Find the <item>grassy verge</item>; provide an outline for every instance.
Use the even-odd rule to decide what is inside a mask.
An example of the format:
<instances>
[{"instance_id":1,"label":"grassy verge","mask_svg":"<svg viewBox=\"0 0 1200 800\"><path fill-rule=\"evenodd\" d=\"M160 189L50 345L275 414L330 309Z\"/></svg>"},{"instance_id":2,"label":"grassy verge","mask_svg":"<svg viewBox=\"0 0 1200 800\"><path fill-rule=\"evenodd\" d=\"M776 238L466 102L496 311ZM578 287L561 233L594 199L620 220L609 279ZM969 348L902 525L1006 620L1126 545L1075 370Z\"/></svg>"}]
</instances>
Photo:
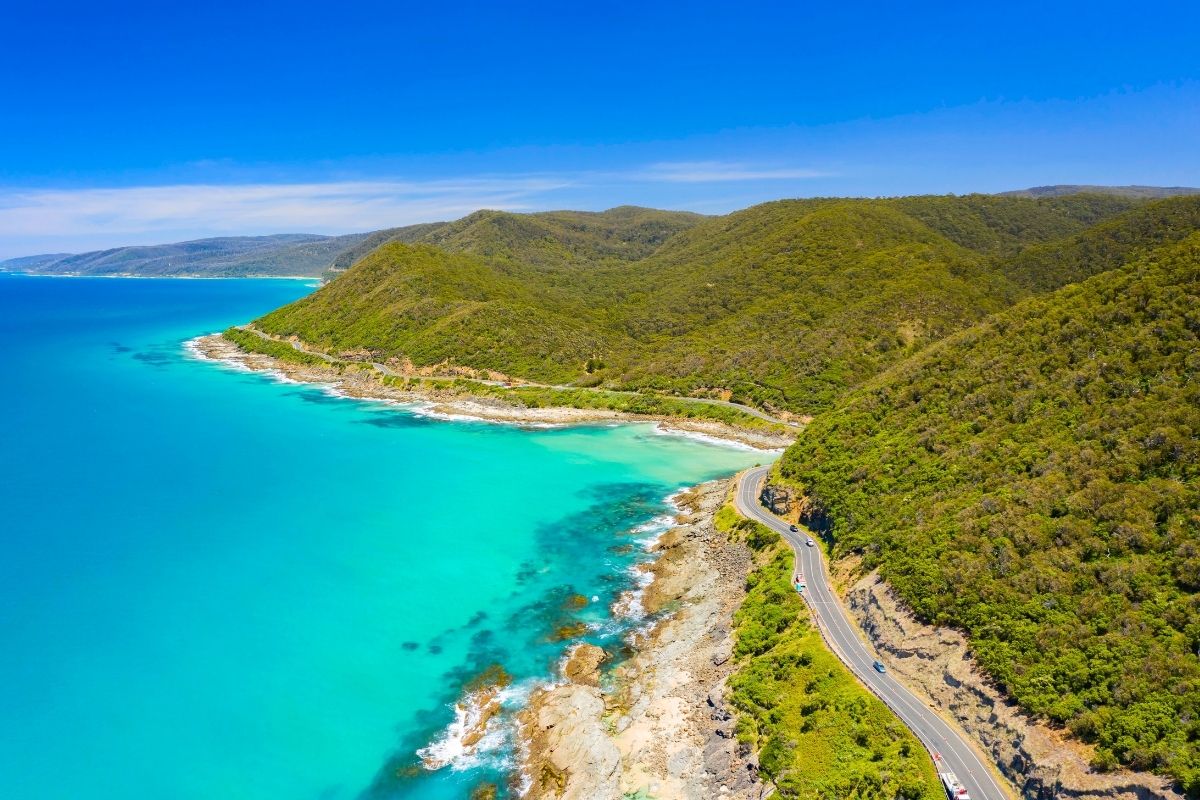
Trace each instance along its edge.
<instances>
[{"instance_id":1,"label":"grassy verge","mask_svg":"<svg viewBox=\"0 0 1200 800\"><path fill-rule=\"evenodd\" d=\"M745 541L755 552L756 567L747 580L748 595L735 617L735 673L730 677L731 703L738 710L737 739L758 752L762 774L775 785L780 797L870 800L934 800L943 796L932 762L920 742L879 699L866 690L825 646L804 603L791 584L794 554L774 531L741 516L728 504L717 514L717 527L733 538Z\"/></svg>"}]
</instances>

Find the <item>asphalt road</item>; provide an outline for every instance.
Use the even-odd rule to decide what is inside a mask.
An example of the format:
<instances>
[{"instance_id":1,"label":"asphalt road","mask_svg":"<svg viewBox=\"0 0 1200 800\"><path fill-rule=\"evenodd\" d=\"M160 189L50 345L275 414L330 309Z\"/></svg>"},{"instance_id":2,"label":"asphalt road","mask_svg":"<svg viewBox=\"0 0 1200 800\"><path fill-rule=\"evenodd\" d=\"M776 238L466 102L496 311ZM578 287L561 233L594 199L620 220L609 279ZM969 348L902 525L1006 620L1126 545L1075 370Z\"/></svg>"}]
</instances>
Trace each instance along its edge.
<instances>
[{"instance_id":1,"label":"asphalt road","mask_svg":"<svg viewBox=\"0 0 1200 800\"><path fill-rule=\"evenodd\" d=\"M878 655L860 637L854 623L830 587L820 545L809 547L804 543L809 536L803 531L792 533L788 524L760 505L758 498L761 483L770 467L759 467L744 473L735 496L736 506L743 515L766 525L784 536L796 553L797 570L802 574L806 585L805 598L833 651L868 688L884 701L920 739L938 763L938 772L952 771L968 791L972 800L1006 800L1015 794L1003 788L999 779L960 732L892 676L876 672L872 665Z\"/></svg>"}]
</instances>

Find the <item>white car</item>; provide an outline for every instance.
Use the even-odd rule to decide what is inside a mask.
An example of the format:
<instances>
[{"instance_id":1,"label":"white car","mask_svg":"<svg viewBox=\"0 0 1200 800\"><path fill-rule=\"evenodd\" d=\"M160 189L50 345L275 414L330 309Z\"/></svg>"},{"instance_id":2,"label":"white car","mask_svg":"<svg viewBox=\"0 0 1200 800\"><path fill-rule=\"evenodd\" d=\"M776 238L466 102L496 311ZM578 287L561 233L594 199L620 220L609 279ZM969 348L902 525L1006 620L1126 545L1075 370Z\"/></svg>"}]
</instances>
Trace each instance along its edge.
<instances>
[{"instance_id":1,"label":"white car","mask_svg":"<svg viewBox=\"0 0 1200 800\"><path fill-rule=\"evenodd\" d=\"M815 542L812 538L808 538L806 541L806 545L810 547L811 547L815 546Z\"/></svg>"}]
</instances>

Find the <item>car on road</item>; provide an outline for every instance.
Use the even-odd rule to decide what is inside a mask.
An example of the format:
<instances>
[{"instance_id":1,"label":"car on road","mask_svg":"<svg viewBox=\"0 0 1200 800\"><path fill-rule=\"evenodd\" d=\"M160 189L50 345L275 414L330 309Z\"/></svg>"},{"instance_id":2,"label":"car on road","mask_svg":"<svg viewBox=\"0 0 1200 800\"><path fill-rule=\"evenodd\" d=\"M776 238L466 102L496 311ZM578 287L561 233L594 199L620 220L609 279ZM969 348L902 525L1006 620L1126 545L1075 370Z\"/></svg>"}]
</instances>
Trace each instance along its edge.
<instances>
[{"instance_id":1,"label":"car on road","mask_svg":"<svg viewBox=\"0 0 1200 800\"><path fill-rule=\"evenodd\" d=\"M789 526L789 530L792 532L797 532L799 529L797 525L793 524Z\"/></svg>"},{"instance_id":2,"label":"car on road","mask_svg":"<svg viewBox=\"0 0 1200 800\"><path fill-rule=\"evenodd\" d=\"M808 538L806 541L806 546L811 547L815 546L815 542L812 538Z\"/></svg>"},{"instance_id":3,"label":"car on road","mask_svg":"<svg viewBox=\"0 0 1200 800\"><path fill-rule=\"evenodd\" d=\"M873 663L873 667L877 672L882 674L886 672L886 667L880 660L875 660Z\"/></svg>"}]
</instances>

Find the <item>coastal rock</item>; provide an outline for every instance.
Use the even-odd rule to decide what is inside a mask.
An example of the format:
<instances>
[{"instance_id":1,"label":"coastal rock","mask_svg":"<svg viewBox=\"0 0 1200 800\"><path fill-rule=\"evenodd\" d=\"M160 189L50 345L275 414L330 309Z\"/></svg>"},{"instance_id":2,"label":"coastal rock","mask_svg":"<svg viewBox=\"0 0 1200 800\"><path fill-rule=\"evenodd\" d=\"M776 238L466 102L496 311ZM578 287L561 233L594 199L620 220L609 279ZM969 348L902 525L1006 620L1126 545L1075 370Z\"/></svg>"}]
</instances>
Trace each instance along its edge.
<instances>
[{"instance_id":1,"label":"coastal rock","mask_svg":"<svg viewBox=\"0 0 1200 800\"><path fill-rule=\"evenodd\" d=\"M490 723L502 710L501 691L511 683L511 677L499 665L493 665L464 688L463 698L455 705L455 720L445 734L446 741L456 741L457 747L429 746L417 752L422 764L427 770L437 770L448 765L456 752L473 753L480 742L487 733Z\"/></svg>"},{"instance_id":2,"label":"coastal rock","mask_svg":"<svg viewBox=\"0 0 1200 800\"><path fill-rule=\"evenodd\" d=\"M529 799L550 798L557 800L595 800L620 797L619 786L621 754L607 734L602 719L606 704L596 687L569 684L537 693L521 716L521 727L526 743L525 771L531 787L524 797Z\"/></svg>"},{"instance_id":3,"label":"coastal rock","mask_svg":"<svg viewBox=\"0 0 1200 800\"><path fill-rule=\"evenodd\" d=\"M526 713L524 774L533 787L527 798L583 797L599 800L648 795L660 800L706 800L717 796L739 800L758 798L766 789L757 779L757 769L733 737L733 717L725 702L725 682L732 669L732 615L743 598L752 558L743 544L729 542L715 527L712 517L728 495L728 481L706 484L675 499L688 510L677 526L660 537L651 571L654 581L645 590L644 606L653 613L670 613L637 639L635 653L613 673L603 692L590 682L602 650L579 644L564 663L564 675L573 682L536 693Z\"/></svg>"},{"instance_id":4,"label":"coastal rock","mask_svg":"<svg viewBox=\"0 0 1200 800\"><path fill-rule=\"evenodd\" d=\"M1151 774L1126 771L1099 773L1089 769L1090 751L1087 745L1029 717L997 691L988 679L976 669L964 634L952 629L931 627L918 621L876 573L861 578L847 593L847 605L887 663L888 669L938 707L949 709L960 726L994 759L1002 774L1017 786L1022 797L1032 800L1101 800L1183 800L1166 779Z\"/></svg>"},{"instance_id":5,"label":"coastal rock","mask_svg":"<svg viewBox=\"0 0 1200 800\"><path fill-rule=\"evenodd\" d=\"M592 644L583 643L572 649L566 659L562 670L565 678L573 683L599 687L600 675L600 667L608 658L608 654L601 648Z\"/></svg>"}]
</instances>

